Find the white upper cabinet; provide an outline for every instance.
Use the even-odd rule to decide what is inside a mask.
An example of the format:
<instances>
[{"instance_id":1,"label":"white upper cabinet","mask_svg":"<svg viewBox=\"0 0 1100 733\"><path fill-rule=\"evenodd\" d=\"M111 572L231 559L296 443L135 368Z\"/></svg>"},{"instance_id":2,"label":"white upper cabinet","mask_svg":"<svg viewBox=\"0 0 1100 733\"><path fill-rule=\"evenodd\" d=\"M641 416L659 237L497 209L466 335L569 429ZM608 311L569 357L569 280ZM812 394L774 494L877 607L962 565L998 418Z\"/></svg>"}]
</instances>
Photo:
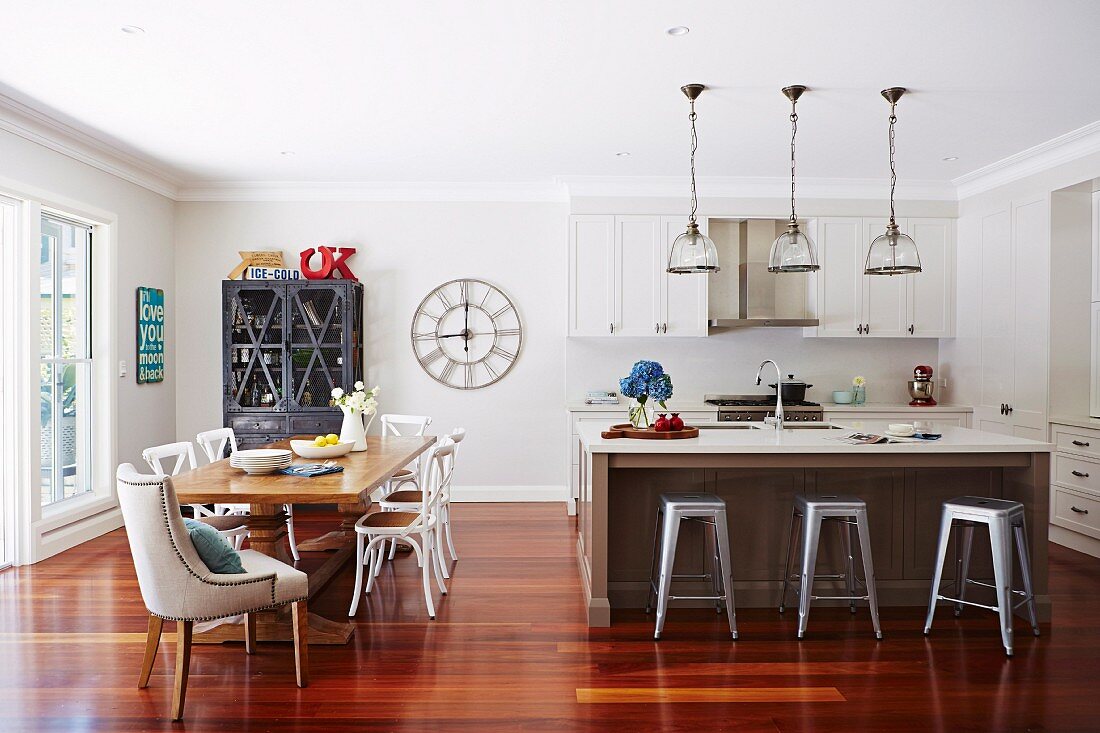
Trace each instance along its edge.
<instances>
[{"instance_id":1,"label":"white upper cabinet","mask_svg":"<svg viewBox=\"0 0 1100 733\"><path fill-rule=\"evenodd\" d=\"M579 215L570 217L569 267L570 271L569 336L652 337L707 336L707 275L669 275L666 269L672 242L686 228L686 217ZM705 221L699 221L700 229L705 231Z\"/></svg>"},{"instance_id":2,"label":"white upper cabinet","mask_svg":"<svg viewBox=\"0 0 1100 733\"><path fill-rule=\"evenodd\" d=\"M826 217L817 219L818 244L821 269L815 276L811 306L819 319L819 326L805 330L806 335L824 337L949 337L954 335L954 290L955 284L954 219L897 219L899 227L915 239L922 259L922 273L910 275L887 276L863 274L867 249L874 238L885 231L887 219Z\"/></svg>"},{"instance_id":3,"label":"white upper cabinet","mask_svg":"<svg viewBox=\"0 0 1100 733\"><path fill-rule=\"evenodd\" d=\"M658 264L663 289L661 300L665 314L661 322L661 334L672 336L706 336L708 329L708 284L712 275L694 274L670 274L665 272L674 240L686 231L688 217L661 217L661 260ZM697 223L704 234L707 230L707 221L701 220Z\"/></svg>"},{"instance_id":4,"label":"white upper cabinet","mask_svg":"<svg viewBox=\"0 0 1100 733\"><path fill-rule=\"evenodd\" d=\"M1092 194L1092 232L1093 252L1092 275L1092 303L1100 302L1100 190Z\"/></svg>"},{"instance_id":5,"label":"white upper cabinet","mask_svg":"<svg viewBox=\"0 0 1100 733\"><path fill-rule=\"evenodd\" d=\"M615 292L615 227L612 217L596 216L573 216L570 220L569 265L570 289L569 312L569 334L575 336L603 336L612 332L616 315Z\"/></svg>"},{"instance_id":6,"label":"white upper cabinet","mask_svg":"<svg viewBox=\"0 0 1100 733\"><path fill-rule=\"evenodd\" d=\"M623 216L614 218L615 240L614 281L615 301L614 334L622 336L647 336L659 331L659 325L662 321L661 296L663 270L659 269L662 249L659 240L661 229L659 217L647 216Z\"/></svg>"}]
</instances>

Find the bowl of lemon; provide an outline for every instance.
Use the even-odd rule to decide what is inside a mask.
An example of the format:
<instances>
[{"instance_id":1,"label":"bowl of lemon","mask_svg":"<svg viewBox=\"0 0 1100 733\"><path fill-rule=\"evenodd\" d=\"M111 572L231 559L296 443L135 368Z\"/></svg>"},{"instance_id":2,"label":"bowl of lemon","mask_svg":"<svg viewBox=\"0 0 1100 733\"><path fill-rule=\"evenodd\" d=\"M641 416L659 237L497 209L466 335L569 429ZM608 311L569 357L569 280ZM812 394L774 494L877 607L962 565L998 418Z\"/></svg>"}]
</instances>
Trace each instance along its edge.
<instances>
[{"instance_id":1,"label":"bowl of lemon","mask_svg":"<svg viewBox=\"0 0 1100 733\"><path fill-rule=\"evenodd\" d=\"M340 442L339 436L331 433L323 436L318 434L314 440L291 440L291 447L295 454L303 458L312 459L326 459L338 457L345 455L351 450L354 444L353 442Z\"/></svg>"}]
</instances>

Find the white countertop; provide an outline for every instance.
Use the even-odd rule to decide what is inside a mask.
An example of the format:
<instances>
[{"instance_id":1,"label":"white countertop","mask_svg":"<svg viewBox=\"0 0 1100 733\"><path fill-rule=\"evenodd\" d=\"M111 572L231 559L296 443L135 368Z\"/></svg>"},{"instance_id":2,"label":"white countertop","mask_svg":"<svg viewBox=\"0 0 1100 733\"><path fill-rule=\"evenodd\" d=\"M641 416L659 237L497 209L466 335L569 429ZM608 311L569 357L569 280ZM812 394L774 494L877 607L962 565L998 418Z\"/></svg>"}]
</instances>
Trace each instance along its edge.
<instances>
[{"instance_id":1,"label":"white countertop","mask_svg":"<svg viewBox=\"0 0 1100 733\"><path fill-rule=\"evenodd\" d=\"M937 441L893 443L872 445L849 445L834 438L848 434L843 430L813 429L787 429L780 431L750 428L732 429L702 429L699 438L669 440L603 439L600 434L612 424L579 424L576 431L586 449L594 453L707 453L931 453L1052 452L1053 444L952 426L941 427L943 437Z\"/></svg>"},{"instance_id":2,"label":"white countertop","mask_svg":"<svg viewBox=\"0 0 1100 733\"><path fill-rule=\"evenodd\" d=\"M1052 424L1095 429L1100 430L1100 419L1087 416L1075 416L1060 415L1050 417L1048 421Z\"/></svg>"},{"instance_id":3,"label":"white countertop","mask_svg":"<svg viewBox=\"0 0 1100 733\"><path fill-rule=\"evenodd\" d=\"M926 413L947 412L951 413L972 412L973 408L969 406L942 404L930 407L911 407L906 403L887 403L877 402L858 405L823 402L822 407L825 412L857 412L872 413L876 412L887 413L912 412L914 417ZM614 412L628 410L629 400L621 398L618 405L589 405L580 400L567 402L566 409L570 412ZM717 408L700 400L670 400L668 410L661 408L659 412L716 412ZM658 406L650 404L655 413ZM1100 428L1100 420L1096 426Z\"/></svg>"},{"instance_id":4,"label":"white countertop","mask_svg":"<svg viewBox=\"0 0 1100 733\"><path fill-rule=\"evenodd\" d=\"M927 413L946 412L955 413L964 412L968 413L973 412L973 408L969 406L942 404L926 407L914 407L906 403L866 403L861 405L847 404L840 404L827 402L822 404L823 410L827 412L911 412L915 416Z\"/></svg>"}]
</instances>

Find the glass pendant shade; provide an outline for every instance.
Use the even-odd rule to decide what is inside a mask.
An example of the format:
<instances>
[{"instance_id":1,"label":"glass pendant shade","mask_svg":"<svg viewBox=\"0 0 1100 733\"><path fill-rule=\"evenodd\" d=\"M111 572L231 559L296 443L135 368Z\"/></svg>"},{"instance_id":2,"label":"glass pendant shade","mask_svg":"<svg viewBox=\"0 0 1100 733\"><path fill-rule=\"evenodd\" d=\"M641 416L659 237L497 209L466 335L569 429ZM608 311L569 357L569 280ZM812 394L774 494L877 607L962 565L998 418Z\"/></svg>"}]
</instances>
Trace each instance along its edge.
<instances>
[{"instance_id":1,"label":"glass pendant shade","mask_svg":"<svg viewBox=\"0 0 1100 733\"><path fill-rule=\"evenodd\" d=\"M816 271L820 268L814 243L808 236L801 231L797 223L792 222L786 231L773 242L769 259L768 271L773 273L802 272Z\"/></svg>"},{"instance_id":2,"label":"glass pendant shade","mask_svg":"<svg viewBox=\"0 0 1100 733\"><path fill-rule=\"evenodd\" d=\"M671 250L667 272L676 274L713 273L719 271L717 250L712 240L700 232L695 222L689 222L686 231L675 239Z\"/></svg>"},{"instance_id":3,"label":"glass pendant shade","mask_svg":"<svg viewBox=\"0 0 1100 733\"><path fill-rule=\"evenodd\" d=\"M890 275L920 273L922 269L916 243L910 236L899 231L897 225L892 222L887 227L885 233L878 236L872 243L868 251L865 266L865 275Z\"/></svg>"}]
</instances>

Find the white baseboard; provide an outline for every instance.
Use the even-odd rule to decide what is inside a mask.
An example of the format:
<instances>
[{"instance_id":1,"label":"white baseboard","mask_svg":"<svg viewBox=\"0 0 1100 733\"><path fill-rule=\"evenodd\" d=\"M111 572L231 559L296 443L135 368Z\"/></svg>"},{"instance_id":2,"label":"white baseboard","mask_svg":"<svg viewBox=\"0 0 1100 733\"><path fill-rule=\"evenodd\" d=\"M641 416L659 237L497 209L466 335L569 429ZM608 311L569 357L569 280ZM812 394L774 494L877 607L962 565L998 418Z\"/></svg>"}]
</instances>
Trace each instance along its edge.
<instances>
[{"instance_id":1,"label":"white baseboard","mask_svg":"<svg viewBox=\"0 0 1100 733\"><path fill-rule=\"evenodd\" d=\"M80 520L49 531L42 532L37 539L35 556L32 561L38 562L121 527L124 525L121 511L115 507Z\"/></svg>"},{"instance_id":2,"label":"white baseboard","mask_svg":"<svg viewBox=\"0 0 1100 733\"><path fill-rule=\"evenodd\" d=\"M452 501L459 502L565 502L571 499L568 486L564 485L502 485L498 486L452 486Z\"/></svg>"}]
</instances>

